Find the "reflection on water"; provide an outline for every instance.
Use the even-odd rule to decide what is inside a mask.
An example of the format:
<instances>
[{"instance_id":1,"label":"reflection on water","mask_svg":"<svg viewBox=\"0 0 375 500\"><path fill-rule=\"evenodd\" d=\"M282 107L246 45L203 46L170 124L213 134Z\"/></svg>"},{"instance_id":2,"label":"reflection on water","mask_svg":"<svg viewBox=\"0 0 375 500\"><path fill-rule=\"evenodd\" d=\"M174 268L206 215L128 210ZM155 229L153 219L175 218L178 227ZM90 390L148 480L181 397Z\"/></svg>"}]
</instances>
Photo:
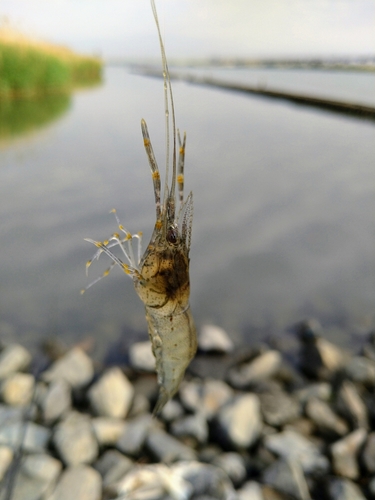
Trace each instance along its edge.
<instances>
[{"instance_id":1,"label":"reflection on water","mask_svg":"<svg viewBox=\"0 0 375 500\"><path fill-rule=\"evenodd\" d=\"M284 327L308 314L316 315L323 323L343 326L350 332L366 331L374 326L375 266L375 171L372 164L375 154L375 128L373 124L292 105L174 82L177 125L187 132L186 189L194 192L194 217L191 258L192 309L198 324L211 320L228 329L235 339L250 341L268 331L281 332ZM56 334L72 342L92 334L102 350L123 333L127 344L141 335L147 336L143 307L135 293L130 279L117 269L81 297L78 291L109 266L105 258L90 270L89 279L85 275L85 262L93 255L93 249L83 238L104 239L116 231L116 222L110 210L115 207L123 224L132 232L143 230L146 244L152 230L155 216L152 185L140 129L140 118L146 118L160 170L164 174L164 118L162 81L129 74L122 68L108 68L104 87L73 95L70 111L41 134L36 134L29 141L18 141L0 152L0 331L4 339L17 337L30 344L45 335ZM344 344L350 341L347 334L336 340ZM292 80L298 79L298 72L294 71Z\"/></svg>"},{"instance_id":2,"label":"reflection on water","mask_svg":"<svg viewBox=\"0 0 375 500\"><path fill-rule=\"evenodd\" d=\"M0 142L5 139L9 139L46 125L55 120L65 113L69 109L71 102L71 96L63 94L61 95L54 95L44 96L43 98L35 99L4 100L0 101Z\"/></svg>"}]
</instances>

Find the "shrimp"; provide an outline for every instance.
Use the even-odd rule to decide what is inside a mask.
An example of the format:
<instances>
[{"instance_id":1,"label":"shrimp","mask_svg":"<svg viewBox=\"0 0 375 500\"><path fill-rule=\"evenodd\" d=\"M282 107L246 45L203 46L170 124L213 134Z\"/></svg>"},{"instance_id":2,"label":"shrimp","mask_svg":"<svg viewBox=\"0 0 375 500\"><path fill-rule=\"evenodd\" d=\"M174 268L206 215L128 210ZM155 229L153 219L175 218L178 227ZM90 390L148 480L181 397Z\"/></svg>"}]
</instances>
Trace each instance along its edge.
<instances>
[{"instance_id":1,"label":"shrimp","mask_svg":"<svg viewBox=\"0 0 375 500\"><path fill-rule=\"evenodd\" d=\"M154 0L150 0L157 29L163 66L166 138L166 173L163 196L161 201L161 183L159 170L152 146L146 122L142 118L141 125L144 145L152 175L156 212L156 220L151 239L143 255L141 249L142 233L132 234L126 230L113 209L122 237L116 232L111 238L103 242L85 239L99 248L93 258L86 263L86 270L103 252L113 260L111 266L104 274L89 285L86 289L108 274L116 264L132 278L136 292L144 304L149 335L156 364L159 392L153 415L157 416L165 405L178 390L186 369L195 355L197 348L197 334L189 303L190 290L189 261L193 214L193 198L192 191L184 200L184 168L186 137L186 132L181 140L180 131L176 131L173 95L167 61ZM171 108L172 130L172 174L169 188L170 126L169 106ZM115 246L119 247L128 263L124 262L110 250ZM176 183L179 191L179 208L176 207ZM176 136L179 144L179 157L177 162ZM137 239L137 256L132 242Z\"/></svg>"}]
</instances>

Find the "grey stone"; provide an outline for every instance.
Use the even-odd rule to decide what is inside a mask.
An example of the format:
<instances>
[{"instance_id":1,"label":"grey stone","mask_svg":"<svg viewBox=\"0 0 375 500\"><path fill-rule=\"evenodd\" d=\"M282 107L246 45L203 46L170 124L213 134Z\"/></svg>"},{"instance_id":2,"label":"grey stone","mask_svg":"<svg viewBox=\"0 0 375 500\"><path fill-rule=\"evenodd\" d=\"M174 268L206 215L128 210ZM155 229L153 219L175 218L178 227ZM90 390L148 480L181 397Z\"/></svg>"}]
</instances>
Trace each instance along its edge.
<instances>
[{"instance_id":1,"label":"grey stone","mask_svg":"<svg viewBox=\"0 0 375 500\"><path fill-rule=\"evenodd\" d=\"M280 433L269 435L264 438L264 443L267 449L279 456L291 460L299 461L305 474L314 473L323 474L327 472L329 468L329 462L327 458L322 455L318 447L311 441L305 437L291 430L287 430Z\"/></svg>"},{"instance_id":2,"label":"grey stone","mask_svg":"<svg viewBox=\"0 0 375 500\"><path fill-rule=\"evenodd\" d=\"M323 338L316 335L304 338L304 341L301 354L301 365L304 371L310 375L315 376L321 379L331 379L333 375L342 369L348 361L348 355L341 349Z\"/></svg>"},{"instance_id":3,"label":"grey stone","mask_svg":"<svg viewBox=\"0 0 375 500\"><path fill-rule=\"evenodd\" d=\"M94 432L100 446L110 446L115 445L123 433L125 429L127 424L122 419L105 417L98 417L91 420Z\"/></svg>"},{"instance_id":4,"label":"grey stone","mask_svg":"<svg viewBox=\"0 0 375 500\"><path fill-rule=\"evenodd\" d=\"M62 474L54 492L45 500L66 500L70 499L79 500L100 500L102 497L102 483L100 473L90 467L85 465L79 465L72 467L68 467Z\"/></svg>"},{"instance_id":5,"label":"grey stone","mask_svg":"<svg viewBox=\"0 0 375 500\"><path fill-rule=\"evenodd\" d=\"M281 458L268 467L262 474L263 482L272 486L277 490L290 495L297 500L309 500L311 499L303 470L298 461L294 459L290 460Z\"/></svg>"},{"instance_id":6,"label":"grey stone","mask_svg":"<svg viewBox=\"0 0 375 500\"><path fill-rule=\"evenodd\" d=\"M83 350L78 347L75 347L69 351L61 358L54 362L50 368L42 374L42 378L47 382L51 382L63 379L73 388L80 388L87 385L92 379L94 374L93 361L87 356Z\"/></svg>"},{"instance_id":7,"label":"grey stone","mask_svg":"<svg viewBox=\"0 0 375 500\"><path fill-rule=\"evenodd\" d=\"M150 402L147 397L143 394L138 393L135 393L133 399L129 413L127 414L127 418L132 418L140 414L149 413L151 408L151 406Z\"/></svg>"},{"instance_id":8,"label":"grey stone","mask_svg":"<svg viewBox=\"0 0 375 500\"><path fill-rule=\"evenodd\" d=\"M181 417L185 414L184 409L180 403L177 400L173 399L168 402L168 404L164 406L161 413L161 417L163 421L170 422L175 420Z\"/></svg>"},{"instance_id":9,"label":"grey stone","mask_svg":"<svg viewBox=\"0 0 375 500\"><path fill-rule=\"evenodd\" d=\"M239 453L233 452L229 452L225 453L222 453L213 460L211 464L224 470L227 475L231 480L235 487L237 487L242 484L246 477L247 472L245 462L243 458Z\"/></svg>"},{"instance_id":10,"label":"grey stone","mask_svg":"<svg viewBox=\"0 0 375 500\"><path fill-rule=\"evenodd\" d=\"M329 494L331 500L366 500L366 497L362 493L360 489L356 484L351 481L347 479L334 478L330 481L329 488Z\"/></svg>"},{"instance_id":11,"label":"grey stone","mask_svg":"<svg viewBox=\"0 0 375 500\"><path fill-rule=\"evenodd\" d=\"M0 380L1 380L18 371L21 371L28 367L31 360L31 355L25 348L18 344L11 344L6 347L1 351L0 356Z\"/></svg>"},{"instance_id":12,"label":"grey stone","mask_svg":"<svg viewBox=\"0 0 375 500\"><path fill-rule=\"evenodd\" d=\"M233 390L224 382L219 380L209 379L204 380L196 379L192 381L182 384L179 392L181 401L186 408L192 411L201 413L208 420L212 419L216 414L219 409L233 397Z\"/></svg>"},{"instance_id":13,"label":"grey stone","mask_svg":"<svg viewBox=\"0 0 375 500\"><path fill-rule=\"evenodd\" d=\"M94 385L92 386L88 392L90 403L97 415L102 416L118 418L125 418L129 410L133 399L134 391L132 384L117 366L106 371Z\"/></svg>"},{"instance_id":14,"label":"grey stone","mask_svg":"<svg viewBox=\"0 0 375 500\"><path fill-rule=\"evenodd\" d=\"M153 355L150 341L146 341L144 342L137 342L132 344L129 348L129 360L130 364L133 368L145 371L151 372L155 372L155 358Z\"/></svg>"},{"instance_id":15,"label":"grey stone","mask_svg":"<svg viewBox=\"0 0 375 500\"><path fill-rule=\"evenodd\" d=\"M174 436L179 437L191 437L195 439L198 443L203 444L207 442L208 436L208 426L206 420L202 414L196 412L196 414L183 417L173 422L171 426L171 432Z\"/></svg>"},{"instance_id":16,"label":"grey stone","mask_svg":"<svg viewBox=\"0 0 375 500\"><path fill-rule=\"evenodd\" d=\"M281 390L272 390L259 395L263 417L266 423L272 426L281 426L298 418L301 414L301 404L293 397Z\"/></svg>"},{"instance_id":17,"label":"grey stone","mask_svg":"<svg viewBox=\"0 0 375 500\"><path fill-rule=\"evenodd\" d=\"M357 382L372 386L375 384L375 362L363 356L353 356L349 362L346 366L345 370L348 377L355 382Z\"/></svg>"},{"instance_id":18,"label":"grey stone","mask_svg":"<svg viewBox=\"0 0 375 500\"><path fill-rule=\"evenodd\" d=\"M35 381L33 375L24 373L14 373L6 378L3 382L1 386L1 392L2 400L7 404L11 406L24 406L28 405L31 401L33 397L34 385Z\"/></svg>"},{"instance_id":19,"label":"grey stone","mask_svg":"<svg viewBox=\"0 0 375 500\"><path fill-rule=\"evenodd\" d=\"M62 467L61 462L46 454L26 455L21 462L19 470L17 472L16 479L12 496L12 500L38 500L43 498L51 492L61 471Z\"/></svg>"},{"instance_id":20,"label":"grey stone","mask_svg":"<svg viewBox=\"0 0 375 500\"><path fill-rule=\"evenodd\" d=\"M321 432L327 432L336 436L344 436L349 430L347 423L335 413L327 403L317 398L311 398L307 403L305 407L305 414L314 422Z\"/></svg>"},{"instance_id":21,"label":"grey stone","mask_svg":"<svg viewBox=\"0 0 375 500\"><path fill-rule=\"evenodd\" d=\"M48 423L52 423L69 411L71 407L71 387L64 379L60 379L51 383L47 389L45 395L42 399L40 404L44 421Z\"/></svg>"},{"instance_id":22,"label":"grey stone","mask_svg":"<svg viewBox=\"0 0 375 500\"><path fill-rule=\"evenodd\" d=\"M358 458L359 450L366 438L367 433L365 429L357 429L342 439L334 443L331 447L332 460L333 468L337 475L343 476L352 479L357 479L359 476Z\"/></svg>"},{"instance_id":23,"label":"grey stone","mask_svg":"<svg viewBox=\"0 0 375 500\"><path fill-rule=\"evenodd\" d=\"M91 463L98 456L98 444L94 435L90 419L87 415L72 411L67 415L65 419L55 426L53 441L55 447L60 457L66 465L76 465L84 463Z\"/></svg>"},{"instance_id":24,"label":"grey stone","mask_svg":"<svg viewBox=\"0 0 375 500\"><path fill-rule=\"evenodd\" d=\"M240 389L244 389L263 380L267 379L276 375L280 369L282 361L281 354L275 350L269 350L259 355L248 363L230 369L228 373L228 380L233 387Z\"/></svg>"},{"instance_id":25,"label":"grey stone","mask_svg":"<svg viewBox=\"0 0 375 500\"><path fill-rule=\"evenodd\" d=\"M166 433L166 432L159 429L151 429L146 439L147 446L153 455L160 461L164 463L170 463L179 460L194 460L196 457L196 453L189 447L185 445L175 438Z\"/></svg>"},{"instance_id":26,"label":"grey stone","mask_svg":"<svg viewBox=\"0 0 375 500\"><path fill-rule=\"evenodd\" d=\"M308 437L312 435L316 429L316 427L310 419L303 417L295 420L291 423L288 424L283 427L283 430L292 430L304 436Z\"/></svg>"},{"instance_id":27,"label":"grey stone","mask_svg":"<svg viewBox=\"0 0 375 500\"><path fill-rule=\"evenodd\" d=\"M31 453L43 452L46 448L51 436L51 430L40 425L30 422L15 421L12 423L8 422L0 426L0 444L11 447L14 449L18 449L22 438L22 445L24 450Z\"/></svg>"},{"instance_id":28,"label":"grey stone","mask_svg":"<svg viewBox=\"0 0 375 500\"><path fill-rule=\"evenodd\" d=\"M220 468L209 464L205 464L194 461L189 462L181 462L173 465L172 470L178 473L181 477L192 485L193 489L194 498L198 498L206 496L211 497L217 500L236 500L236 493L230 480L226 473Z\"/></svg>"},{"instance_id":29,"label":"grey stone","mask_svg":"<svg viewBox=\"0 0 375 500\"><path fill-rule=\"evenodd\" d=\"M326 382L319 382L317 383L313 383L306 386L298 390L294 393L300 402L302 404L306 403L309 399L313 398L317 398L326 401L330 401L332 394L332 387L330 383Z\"/></svg>"},{"instance_id":30,"label":"grey stone","mask_svg":"<svg viewBox=\"0 0 375 500\"><path fill-rule=\"evenodd\" d=\"M362 457L363 462L366 468L370 473L375 474L375 432L373 432L368 435L367 440L365 446L363 450Z\"/></svg>"},{"instance_id":31,"label":"grey stone","mask_svg":"<svg viewBox=\"0 0 375 500\"><path fill-rule=\"evenodd\" d=\"M220 327L214 325L206 324L201 327L198 337L198 345L199 349L206 352L211 351L226 353L233 351L234 346L232 341L228 335L225 330Z\"/></svg>"},{"instance_id":32,"label":"grey stone","mask_svg":"<svg viewBox=\"0 0 375 500\"><path fill-rule=\"evenodd\" d=\"M355 385L348 380L344 380L338 392L337 402L337 406L340 412L350 421L354 428L363 428L367 429L369 426L366 406Z\"/></svg>"},{"instance_id":33,"label":"grey stone","mask_svg":"<svg viewBox=\"0 0 375 500\"><path fill-rule=\"evenodd\" d=\"M261 487L259 483L255 481L248 481L238 490L237 491L238 500L264 500Z\"/></svg>"},{"instance_id":34,"label":"grey stone","mask_svg":"<svg viewBox=\"0 0 375 500\"><path fill-rule=\"evenodd\" d=\"M193 489L187 480L183 479L182 475L163 464L154 464L152 465L140 466L136 467L127 473L124 478L114 485L111 491L111 498L117 495L116 499L123 500L129 499L150 500L189 500Z\"/></svg>"},{"instance_id":35,"label":"grey stone","mask_svg":"<svg viewBox=\"0 0 375 500\"><path fill-rule=\"evenodd\" d=\"M217 421L224 438L236 447L245 448L252 445L260 436L262 428L262 421L260 411L260 405L259 398L254 394L249 393L237 397L225 406L219 410Z\"/></svg>"},{"instance_id":36,"label":"grey stone","mask_svg":"<svg viewBox=\"0 0 375 500\"><path fill-rule=\"evenodd\" d=\"M3 445L0 445L0 484L3 479L13 459L13 451L11 447Z\"/></svg>"},{"instance_id":37,"label":"grey stone","mask_svg":"<svg viewBox=\"0 0 375 500\"><path fill-rule=\"evenodd\" d=\"M374 477L369 481L368 486L368 488L369 492L372 497L375 497L375 477Z\"/></svg>"},{"instance_id":38,"label":"grey stone","mask_svg":"<svg viewBox=\"0 0 375 500\"><path fill-rule=\"evenodd\" d=\"M145 415L140 415L133 419L125 422L124 429L116 443L116 447L125 454L134 456L139 454L144 444L148 434L153 425L153 421L150 414L143 414Z\"/></svg>"},{"instance_id":39,"label":"grey stone","mask_svg":"<svg viewBox=\"0 0 375 500\"><path fill-rule=\"evenodd\" d=\"M111 449L106 451L99 459L94 465L94 468L101 474L103 482L103 488L111 487L120 480L130 471L134 464L132 460L120 453L119 451Z\"/></svg>"}]
</instances>

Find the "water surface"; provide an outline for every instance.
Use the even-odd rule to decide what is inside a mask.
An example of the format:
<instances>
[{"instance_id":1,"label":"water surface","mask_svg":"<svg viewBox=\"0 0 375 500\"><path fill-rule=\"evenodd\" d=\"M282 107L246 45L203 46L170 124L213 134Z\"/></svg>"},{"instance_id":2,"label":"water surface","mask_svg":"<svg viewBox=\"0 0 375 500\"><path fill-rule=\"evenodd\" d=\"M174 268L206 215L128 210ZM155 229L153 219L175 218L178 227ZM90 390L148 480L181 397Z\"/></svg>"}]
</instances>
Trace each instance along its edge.
<instances>
[{"instance_id":1,"label":"water surface","mask_svg":"<svg viewBox=\"0 0 375 500\"><path fill-rule=\"evenodd\" d=\"M286 326L307 315L317 316L325 325L337 325L347 330L338 341L347 345L351 333L364 332L374 326L375 266L375 168L375 125L370 122L267 99L173 82L178 127L187 131L186 188L194 191L194 220L191 256L192 308L198 324L208 320L226 328L236 341L251 341L269 332L282 332ZM2 337L32 344L49 335L59 335L68 342L78 341L89 335L96 339L99 353L122 335L128 342L146 336L146 324L142 305L134 291L131 280L118 269L81 296L79 290L109 266L106 260L91 268L89 278L85 277L85 263L94 251L84 237L103 240L116 230L116 221L110 211L114 207L123 223L131 233L142 230L147 241L155 224L152 185L140 129L140 119L145 117L162 173L164 162L163 92L161 80L130 74L123 68L107 68L105 86L74 94L68 111L56 121L35 132L2 144L0 152L0 273L0 325ZM358 90L375 86L374 75L349 74L325 76L330 97L362 95L362 102L373 102L374 96ZM309 90L305 71L281 72L279 82L275 70L265 71L268 83L290 91L287 81L299 90Z\"/></svg>"}]
</instances>

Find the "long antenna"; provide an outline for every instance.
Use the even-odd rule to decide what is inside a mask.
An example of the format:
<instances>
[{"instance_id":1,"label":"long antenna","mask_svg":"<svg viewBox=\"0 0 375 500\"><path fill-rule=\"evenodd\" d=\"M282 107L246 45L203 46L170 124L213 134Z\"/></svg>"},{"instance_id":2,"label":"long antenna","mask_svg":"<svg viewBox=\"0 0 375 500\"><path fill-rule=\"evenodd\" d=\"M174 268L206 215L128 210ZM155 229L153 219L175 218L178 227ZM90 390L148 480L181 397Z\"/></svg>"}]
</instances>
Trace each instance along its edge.
<instances>
[{"instance_id":1,"label":"long antenna","mask_svg":"<svg viewBox=\"0 0 375 500\"><path fill-rule=\"evenodd\" d=\"M154 0L151 0L151 5L157 29L162 59L163 68L164 90L165 109L166 129L166 174L164 198L163 203L166 208L167 204L167 200L173 198L173 213L175 205L174 201L175 197L176 175L176 130L174 106L173 96L167 60L159 23L158 17ZM169 168L170 140L169 119L169 112L168 89L171 107L172 115L173 141L172 176L171 188L169 192L168 188ZM170 215L174 216L174 213Z\"/></svg>"}]
</instances>

